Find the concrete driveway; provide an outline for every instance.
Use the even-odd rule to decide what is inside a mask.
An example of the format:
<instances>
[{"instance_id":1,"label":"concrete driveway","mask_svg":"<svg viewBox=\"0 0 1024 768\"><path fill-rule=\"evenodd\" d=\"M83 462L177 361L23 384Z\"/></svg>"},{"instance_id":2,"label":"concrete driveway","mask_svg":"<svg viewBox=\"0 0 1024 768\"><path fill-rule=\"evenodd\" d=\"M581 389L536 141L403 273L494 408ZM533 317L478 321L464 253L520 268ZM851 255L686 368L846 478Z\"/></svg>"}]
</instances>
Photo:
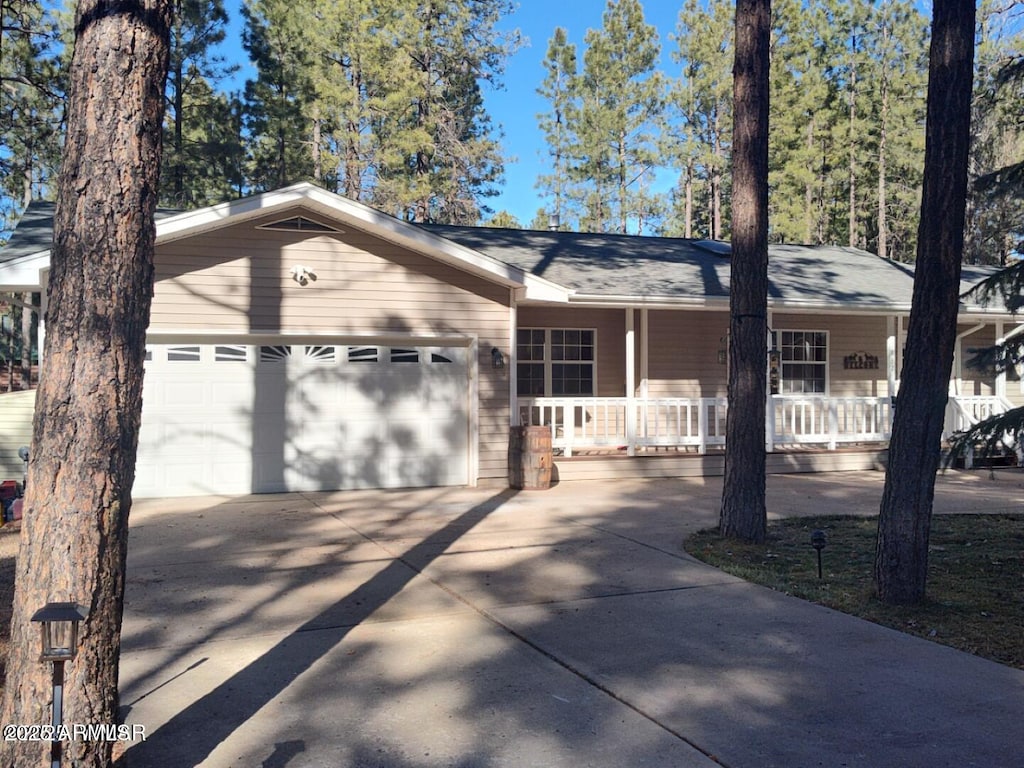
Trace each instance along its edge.
<instances>
[{"instance_id":1,"label":"concrete driveway","mask_svg":"<svg viewBox=\"0 0 1024 768\"><path fill-rule=\"evenodd\" d=\"M468 489L323 493L138 502L133 513L121 670L122 707L127 722L144 726L147 738L128 747L130 768L204 765L254 768L474 766L725 766L752 768L815 766L949 767L1022 765L1020 728L1024 718L1024 673L746 584L689 558L680 547L687 532L716 523L721 479L563 483L547 492ZM770 477L768 506L772 514L876 513L884 476L871 472ZM1024 476L1016 472L949 473L939 481L938 511L1024 510Z\"/></svg>"}]
</instances>

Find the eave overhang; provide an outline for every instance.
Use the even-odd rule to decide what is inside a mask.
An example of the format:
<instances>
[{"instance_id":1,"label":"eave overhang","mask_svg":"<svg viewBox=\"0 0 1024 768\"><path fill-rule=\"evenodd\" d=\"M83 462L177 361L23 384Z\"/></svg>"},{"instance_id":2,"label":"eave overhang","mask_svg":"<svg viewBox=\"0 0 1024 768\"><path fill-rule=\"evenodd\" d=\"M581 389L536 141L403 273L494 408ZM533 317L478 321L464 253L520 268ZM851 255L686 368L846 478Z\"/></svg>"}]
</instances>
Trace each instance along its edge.
<instances>
[{"instance_id":1,"label":"eave overhang","mask_svg":"<svg viewBox=\"0 0 1024 768\"><path fill-rule=\"evenodd\" d=\"M157 246L290 210L305 209L346 227L352 227L492 282L545 301L566 301L570 292L566 288L426 231L362 204L329 192L309 183L301 183L283 189L162 218L156 222L156 242ZM43 273L49 268L50 250L46 250L0 263L0 291L39 291L43 285Z\"/></svg>"}]
</instances>

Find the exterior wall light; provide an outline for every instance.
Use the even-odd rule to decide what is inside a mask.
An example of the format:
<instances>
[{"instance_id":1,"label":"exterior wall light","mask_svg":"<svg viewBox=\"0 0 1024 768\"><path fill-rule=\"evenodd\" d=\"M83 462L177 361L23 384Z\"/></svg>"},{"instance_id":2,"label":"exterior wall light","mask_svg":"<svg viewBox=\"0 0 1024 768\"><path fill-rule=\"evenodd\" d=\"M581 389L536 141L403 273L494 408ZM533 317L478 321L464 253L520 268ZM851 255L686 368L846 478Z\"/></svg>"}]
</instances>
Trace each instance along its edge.
<instances>
[{"instance_id":1,"label":"exterior wall light","mask_svg":"<svg viewBox=\"0 0 1024 768\"><path fill-rule=\"evenodd\" d=\"M497 370L505 369L505 359L501 351L497 347L493 347L491 351L492 367Z\"/></svg>"},{"instance_id":2,"label":"exterior wall light","mask_svg":"<svg viewBox=\"0 0 1024 768\"><path fill-rule=\"evenodd\" d=\"M314 268L307 266L297 264L291 268L290 272L293 280L301 286L305 286L312 282L316 281L318 277Z\"/></svg>"},{"instance_id":3,"label":"exterior wall light","mask_svg":"<svg viewBox=\"0 0 1024 768\"><path fill-rule=\"evenodd\" d=\"M51 722L52 726L51 757L50 764L51 768L60 768L62 755L64 663L73 660L77 652L78 638L78 626L86 617L84 610L75 602L49 602L31 617L31 621L39 623L41 627L41 649L40 661L52 661L52 681L53 693Z\"/></svg>"}]
</instances>

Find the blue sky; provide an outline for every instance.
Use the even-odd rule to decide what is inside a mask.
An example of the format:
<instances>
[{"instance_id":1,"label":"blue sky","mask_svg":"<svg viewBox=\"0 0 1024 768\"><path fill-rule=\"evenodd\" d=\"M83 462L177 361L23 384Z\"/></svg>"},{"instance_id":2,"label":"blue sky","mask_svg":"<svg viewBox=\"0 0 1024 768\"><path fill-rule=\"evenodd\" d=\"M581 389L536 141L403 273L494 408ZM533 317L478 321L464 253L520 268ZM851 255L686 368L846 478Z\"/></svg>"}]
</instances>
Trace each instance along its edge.
<instances>
[{"instance_id":1,"label":"blue sky","mask_svg":"<svg viewBox=\"0 0 1024 768\"><path fill-rule=\"evenodd\" d=\"M582 56L583 40L588 28L600 28L606 4L603 0L522 0L515 13L506 19L501 28L519 28L524 38L524 45L507 63L502 90L487 89L484 94L486 106L495 126L500 125L504 133L502 143L506 155L512 158L506 164L501 195L486 202L494 210L508 210L524 225L529 224L542 202L533 186L542 170L541 155L545 142L537 126L536 114L546 110L547 104L535 94L544 76L542 62L555 27L563 26ZM655 26L661 35L663 67L671 73L668 36L673 31L682 1L648 0L644 5L647 22ZM236 82L226 87L240 88L245 79L254 76L240 45L242 22L237 0L228 0L226 5L231 17L231 30L224 54L241 66Z\"/></svg>"},{"instance_id":2,"label":"blue sky","mask_svg":"<svg viewBox=\"0 0 1024 768\"><path fill-rule=\"evenodd\" d=\"M544 171L541 159L545 139L537 127L536 114L546 111L548 104L535 93L545 74L542 64L551 37L556 27L565 27L582 60L583 40L588 28L600 28L606 4L600 0L523 0L517 11L508 21L509 27L518 27L529 40L508 62L505 75L505 90L486 93L486 103L492 119L503 127L505 152L516 159L507 163L503 193L487 203L495 210L509 210L524 225L529 224L542 202L534 186L538 175ZM683 3L664 0L649 0L643 4L647 23L655 26L661 35L663 66L668 73L671 65L668 36L675 28L678 11Z\"/></svg>"}]
</instances>

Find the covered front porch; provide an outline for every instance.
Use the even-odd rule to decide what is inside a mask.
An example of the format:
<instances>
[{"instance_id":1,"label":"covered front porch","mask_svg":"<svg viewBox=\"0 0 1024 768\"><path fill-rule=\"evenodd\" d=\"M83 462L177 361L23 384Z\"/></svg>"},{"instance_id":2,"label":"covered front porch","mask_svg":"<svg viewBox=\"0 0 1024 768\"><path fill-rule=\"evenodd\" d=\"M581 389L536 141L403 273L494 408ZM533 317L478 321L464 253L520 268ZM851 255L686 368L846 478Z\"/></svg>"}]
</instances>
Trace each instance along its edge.
<instances>
[{"instance_id":1,"label":"covered front porch","mask_svg":"<svg viewBox=\"0 0 1024 768\"><path fill-rule=\"evenodd\" d=\"M621 451L630 457L669 448L701 455L724 448L727 398L613 398L563 397L520 399L520 425L551 427L553 447L565 457L596 449ZM891 397L772 396L768 398L765 431L766 452L811 448L834 450L845 447L889 442L895 406ZM994 395L966 396L950 395L943 438L1013 407L1007 399Z\"/></svg>"},{"instance_id":2,"label":"covered front porch","mask_svg":"<svg viewBox=\"0 0 1024 768\"><path fill-rule=\"evenodd\" d=\"M666 474L716 474L726 437L728 313L724 308L595 307L566 309L520 307L513 351L513 425L550 427L554 453L564 459L655 459L665 468L670 459L697 469ZM769 356L765 372L770 390L764 434L765 448L782 471L866 468L883 463L898 402L898 361L902 361L907 315L791 310L769 313ZM1024 401L1016 372L997 374L970 368L970 349L990 345L1023 329L1000 318L964 318L958 335L943 438ZM825 453L843 454L848 460L820 458Z\"/></svg>"}]
</instances>

